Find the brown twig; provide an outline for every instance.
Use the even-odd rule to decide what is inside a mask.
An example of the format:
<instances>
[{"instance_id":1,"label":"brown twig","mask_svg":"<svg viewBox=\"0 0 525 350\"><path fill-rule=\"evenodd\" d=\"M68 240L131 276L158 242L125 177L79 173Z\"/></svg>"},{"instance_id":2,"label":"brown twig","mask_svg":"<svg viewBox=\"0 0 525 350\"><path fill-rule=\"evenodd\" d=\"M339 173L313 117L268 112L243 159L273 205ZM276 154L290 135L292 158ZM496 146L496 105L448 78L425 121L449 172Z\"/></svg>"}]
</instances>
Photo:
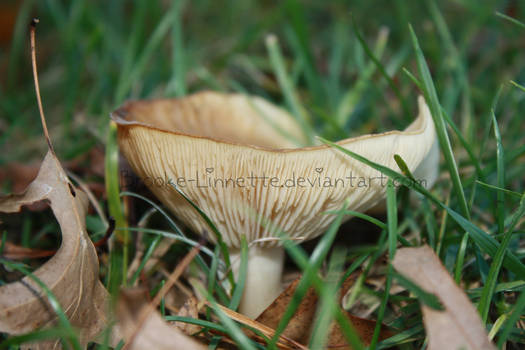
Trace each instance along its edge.
<instances>
[{"instance_id":1,"label":"brown twig","mask_svg":"<svg viewBox=\"0 0 525 350\"><path fill-rule=\"evenodd\" d=\"M54 154L54 150L51 142L44 114L40 93L36 60L36 45L35 41L36 24L40 22L38 18L32 18L30 25L30 34L31 52L31 56L33 72L34 81L36 94L41 120L42 125L45 137L50 151Z\"/></svg>"},{"instance_id":2,"label":"brown twig","mask_svg":"<svg viewBox=\"0 0 525 350\"><path fill-rule=\"evenodd\" d=\"M99 247L107 243L107 242L113 233L115 228L115 219L112 217L111 216L108 220L108 226L105 234L101 239L96 242L94 242L94 246L97 247Z\"/></svg>"}]
</instances>

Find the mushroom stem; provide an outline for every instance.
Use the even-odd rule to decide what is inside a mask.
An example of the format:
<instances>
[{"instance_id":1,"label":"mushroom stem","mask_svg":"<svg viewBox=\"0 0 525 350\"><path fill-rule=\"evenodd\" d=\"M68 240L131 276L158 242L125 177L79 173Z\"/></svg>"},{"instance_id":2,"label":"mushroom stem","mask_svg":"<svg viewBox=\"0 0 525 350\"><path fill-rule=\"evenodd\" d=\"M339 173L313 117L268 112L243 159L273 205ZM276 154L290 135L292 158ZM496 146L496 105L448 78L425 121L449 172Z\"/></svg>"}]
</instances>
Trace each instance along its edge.
<instances>
[{"instance_id":1,"label":"mushroom stem","mask_svg":"<svg viewBox=\"0 0 525 350\"><path fill-rule=\"evenodd\" d=\"M284 248L280 246L278 247L262 247L255 245L249 248L248 255L247 270L245 283L245 287L239 308L239 312L253 319L260 315L277 297L282 290L281 282L284 259ZM240 263L240 249L230 249L230 257L235 278L238 279Z\"/></svg>"}]
</instances>

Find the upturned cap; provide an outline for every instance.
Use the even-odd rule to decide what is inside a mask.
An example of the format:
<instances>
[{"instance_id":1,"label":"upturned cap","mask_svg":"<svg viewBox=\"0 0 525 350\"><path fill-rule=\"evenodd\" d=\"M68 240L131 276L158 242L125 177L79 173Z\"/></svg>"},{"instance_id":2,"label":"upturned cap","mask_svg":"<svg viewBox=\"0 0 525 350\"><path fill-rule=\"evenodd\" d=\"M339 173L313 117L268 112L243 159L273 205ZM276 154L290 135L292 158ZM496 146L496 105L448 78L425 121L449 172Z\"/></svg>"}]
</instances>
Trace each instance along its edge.
<instances>
[{"instance_id":1,"label":"upturned cap","mask_svg":"<svg viewBox=\"0 0 525 350\"><path fill-rule=\"evenodd\" d=\"M179 99L129 101L110 115L118 126L118 138L120 149L137 174L157 197L182 221L196 232L210 231L205 222L196 211L176 190L175 185L213 221L229 247L240 247L241 235L246 235L248 241L265 246L278 245L278 233L285 232L291 239L308 240L323 233L335 217L324 212L339 210L347 200L349 210L365 211L385 198L387 178L381 173L326 145L299 147L306 139L295 119L283 110L258 97L212 92L201 92ZM429 108L420 96L418 118L404 130L367 135L341 140L337 144L372 161L397 170L394 155L399 154L412 172L427 158L435 141L435 131Z\"/></svg>"}]
</instances>

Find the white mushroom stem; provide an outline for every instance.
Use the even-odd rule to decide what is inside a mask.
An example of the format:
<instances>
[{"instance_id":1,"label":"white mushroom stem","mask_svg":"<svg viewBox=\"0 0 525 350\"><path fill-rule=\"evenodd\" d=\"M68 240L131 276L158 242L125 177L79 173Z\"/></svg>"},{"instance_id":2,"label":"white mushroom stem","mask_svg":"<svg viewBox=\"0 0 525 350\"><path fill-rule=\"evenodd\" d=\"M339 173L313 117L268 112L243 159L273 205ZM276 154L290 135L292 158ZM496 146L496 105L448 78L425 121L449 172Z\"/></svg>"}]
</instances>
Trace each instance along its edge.
<instances>
[{"instance_id":1,"label":"white mushroom stem","mask_svg":"<svg viewBox=\"0 0 525 350\"><path fill-rule=\"evenodd\" d=\"M239 308L239 312L253 319L258 316L275 300L282 290L282 286L281 282L284 259L284 247L270 247L268 248L255 245L249 248L248 257L245 287ZM234 274L236 280L238 279L241 257L239 249L230 249L230 257Z\"/></svg>"}]
</instances>

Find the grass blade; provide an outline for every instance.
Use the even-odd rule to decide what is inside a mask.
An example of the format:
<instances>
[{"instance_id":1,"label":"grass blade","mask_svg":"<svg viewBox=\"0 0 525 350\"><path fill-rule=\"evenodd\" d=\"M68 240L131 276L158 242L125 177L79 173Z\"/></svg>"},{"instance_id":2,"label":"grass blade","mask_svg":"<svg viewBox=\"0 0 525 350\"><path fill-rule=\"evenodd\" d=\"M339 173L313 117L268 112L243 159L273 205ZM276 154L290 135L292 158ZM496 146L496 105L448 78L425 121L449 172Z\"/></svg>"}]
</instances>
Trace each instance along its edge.
<instances>
[{"instance_id":1,"label":"grass blade","mask_svg":"<svg viewBox=\"0 0 525 350\"><path fill-rule=\"evenodd\" d=\"M202 289L199 291L205 295L213 311L217 316L229 335L237 343L240 348L248 350L256 350L256 348L252 342L244 333L234 320L228 317L211 295L207 294L206 289Z\"/></svg>"},{"instance_id":2,"label":"grass blade","mask_svg":"<svg viewBox=\"0 0 525 350\"><path fill-rule=\"evenodd\" d=\"M425 291L421 288L415 283L406 277L394 270L393 274L394 278L404 287L407 289L417 297L421 303L426 305L436 310L445 310L439 299L435 294L429 293Z\"/></svg>"},{"instance_id":3,"label":"grass blade","mask_svg":"<svg viewBox=\"0 0 525 350\"><path fill-rule=\"evenodd\" d=\"M272 344L275 345L278 338L282 333L293 316L302 299L306 293L312 282L311 281L314 275L318 271L332 244L338 229L342 222L344 214L341 210L313 252L308 262L308 267L303 271L303 275L297 287L293 297L284 314L282 315L281 320L275 330L275 335L272 340Z\"/></svg>"},{"instance_id":4,"label":"grass blade","mask_svg":"<svg viewBox=\"0 0 525 350\"><path fill-rule=\"evenodd\" d=\"M336 249L332 254L329 264L324 288L325 292L319 299L317 308L316 317L313 323L309 346L310 349L322 349L326 347L327 337L331 329L332 322L334 314L337 305L333 302L334 296L338 296L339 285L339 281L345 261L346 253L343 249Z\"/></svg>"},{"instance_id":5,"label":"grass blade","mask_svg":"<svg viewBox=\"0 0 525 350\"><path fill-rule=\"evenodd\" d=\"M447 123L454 132L458 138L458 139L467 153L470 159L476 170L478 178L483 179L485 178L481 165L477 157L476 157L472 148L463 135L452 119L442 107L442 114L445 119Z\"/></svg>"},{"instance_id":6,"label":"grass blade","mask_svg":"<svg viewBox=\"0 0 525 350\"><path fill-rule=\"evenodd\" d=\"M381 63L376 58L376 61L372 60L360 74L359 78L352 88L347 91L341 99L336 112L336 120L341 128L345 127L353 111L369 85L371 81L371 78L376 69L378 63L382 67ZM379 33L374 50L375 54L371 52L369 48L366 45L363 39L362 45L365 45L375 60L375 56L381 57L385 49L388 37L388 31L385 29L381 29Z\"/></svg>"},{"instance_id":7,"label":"grass blade","mask_svg":"<svg viewBox=\"0 0 525 350\"><path fill-rule=\"evenodd\" d=\"M111 295L116 295L121 285L126 285L127 276L128 258L129 233L127 229L127 222L124 213L120 196L119 183L118 148L116 137L117 125L111 120L109 127L106 146L105 163L105 185L106 189L109 214L115 219L115 229L116 233L114 243L110 253L109 271L107 283L108 289Z\"/></svg>"},{"instance_id":8,"label":"grass blade","mask_svg":"<svg viewBox=\"0 0 525 350\"><path fill-rule=\"evenodd\" d=\"M116 97L118 95L117 102L120 102L120 99L124 97L125 92L120 90L127 90L124 83L133 66L133 61L136 57L140 38L143 33L145 19L147 11L148 1L144 0L136 1L131 21L132 25L131 26L132 30L128 37L127 44L123 53L123 58L119 80L117 84Z\"/></svg>"},{"instance_id":9,"label":"grass blade","mask_svg":"<svg viewBox=\"0 0 525 350\"><path fill-rule=\"evenodd\" d=\"M371 161L334 143L319 137L322 142L328 145L377 170L401 184L417 191L422 194L430 200L436 205L446 210L450 216L462 227L483 251L494 257L500 244L497 240L475 225L469 220L438 200L435 196L417 182L389 168ZM525 267L517 257L509 251L506 252L503 264L505 267L519 275L525 275Z\"/></svg>"},{"instance_id":10,"label":"grass blade","mask_svg":"<svg viewBox=\"0 0 525 350\"><path fill-rule=\"evenodd\" d=\"M129 72L123 72L119 83L117 86L115 94L115 103L121 103L125 97L132 85L144 71L149 60L156 51L162 40L170 28L173 24L174 18L172 14L178 8L174 3L159 22L154 31L147 42L146 46L145 46L133 67L129 69Z\"/></svg>"},{"instance_id":11,"label":"grass blade","mask_svg":"<svg viewBox=\"0 0 525 350\"><path fill-rule=\"evenodd\" d=\"M416 335L423 332L423 325L417 325L417 326L410 328L380 342L378 345L377 349L391 349L392 347L413 341L418 338ZM410 349L410 347L407 348Z\"/></svg>"},{"instance_id":12,"label":"grass blade","mask_svg":"<svg viewBox=\"0 0 525 350\"><path fill-rule=\"evenodd\" d=\"M317 246L309 259L301 248L297 246L295 242L288 238L284 232L280 234L284 247L293 260L303 271L303 276L297 287L291 302L282 317L280 322L276 328L274 336L269 344L269 348L275 347L278 338L283 332L309 287L313 284L316 291L322 296L326 293L324 287L324 282L319 278L318 273L319 268L334 240L335 236L344 216L344 210L341 210L336 218ZM354 349L359 350L364 349L360 339L352 324L349 321L338 306L334 316L342 330L348 342Z\"/></svg>"},{"instance_id":13,"label":"grass blade","mask_svg":"<svg viewBox=\"0 0 525 350\"><path fill-rule=\"evenodd\" d=\"M173 95L179 97L186 95L186 85L185 78L186 74L185 59L183 39L182 18L182 11L185 4L185 0L177 0L172 13L173 18L172 19L173 24L172 31L172 76L167 89L167 96Z\"/></svg>"},{"instance_id":14,"label":"grass blade","mask_svg":"<svg viewBox=\"0 0 525 350\"><path fill-rule=\"evenodd\" d=\"M501 135L494 112L494 110L491 111L494 130L494 134L497 148L496 149L497 176L497 186L500 188L505 188L505 164L504 153L502 145ZM498 227L498 232L503 234L504 230L505 211L504 200L504 194L500 190L496 194L497 197L496 212Z\"/></svg>"},{"instance_id":15,"label":"grass blade","mask_svg":"<svg viewBox=\"0 0 525 350\"><path fill-rule=\"evenodd\" d=\"M200 243L186 237L175 234L171 232L160 230L152 229L137 227L131 227L127 230L138 232L142 232L146 233L153 234L164 237L183 242L183 243L187 244L192 247L197 247ZM199 250L212 258L214 254L209 248L202 246Z\"/></svg>"},{"instance_id":16,"label":"grass blade","mask_svg":"<svg viewBox=\"0 0 525 350\"><path fill-rule=\"evenodd\" d=\"M493 190L498 191L513 197L516 198L520 199L522 195L520 193L506 189L502 188L489 184L477 180L476 182L483 187Z\"/></svg>"},{"instance_id":17,"label":"grass blade","mask_svg":"<svg viewBox=\"0 0 525 350\"><path fill-rule=\"evenodd\" d=\"M520 202L520 205L516 212L513 214L511 222L495 254L490 268L485 286L483 289L478 307L483 321L487 323L488 313L498 278L508 246L512 237L513 231L518 222L525 214L525 193L524 193Z\"/></svg>"},{"instance_id":18,"label":"grass blade","mask_svg":"<svg viewBox=\"0 0 525 350\"><path fill-rule=\"evenodd\" d=\"M398 87L395 83L379 60L374 53L368 46L365 41L357 26L354 16L351 16L352 26L353 30L358 40L366 54L375 65L387 82L389 86L394 93L401 104L404 115L410 115L410 110ZM380 51L376 50L376 53L380 53Z\"/></svg>"},{"instance_id":19,"label":"grass blade","mask_svg":"<svg viewBox=\"0 0 525 350\"><path fill-rule=\"evenodd\" d=\"M423 197L422 200L422 204L424 212L424 216L426 225L427 233L428 244L436 251L436 231L437 225L434 214L431 209L428 199Z\"/></svg>"},{"instance_id":20,"label":"grass blade","mask_svg":"<svg viewBox=\"0 0 525 350\"><path fill-rule=\"evenodd\" d=\"M344 211L346 215L351 215L367 221L377 226L382 229L386 229L387 225L381 221L373 217L363 213L350 210L346 210ZM333 211L327 211L326 214L337 214L337 212Z\"/></svg>"},{"instance_id":21,"label":"grass blade","mask_svg":"<svg viewBox=\"0 0 525 350\"><path fill-rule=\"evenodd\" d=\"M195 325L199 326L204 327L207 329L212 329L218 332L225 333L227 333L227 328L218 324L217 323L189 317L186 317L174 315L169 315L165 317L166 320L172 322L181 322Z\"/></svg>"},{"instance_id":22,"label":"grass blade","mask_svg":"<svg viewBox=\"0 0 525 350\"><path fill-rule=\"evenodd\" d=\"M388 235L388 241L389 261L383 298L380 305L373 335L370 344L369 349L375 349L378 341L390 293L390 289L392 284L393 269L392 262L395 256L397 244L397 230L398 226L397 217L397 206L396 191L392 179L389 177L387 187L387 213Z\"/></svg>"},{"instance_id":23,"label":"grass blade","mask_svg":"<svg viewBox=\"0 0 525 350\"><path fill-rule=\"evenodd\" d=\"M451 68L457 77L457 84L454 80L453 85L458 85L458 89L448 89L448 91L455 91L455 96L463 92L464 110L461 116L463 130L466 135L468 140L472 140L473 128L472 116L471 95L467 71L465 65L463 54L457 49L446 21L441 12L438 6L434 0L426 1L440 37L443 42L448 54L451 58L451 62L454 62Z\"/></svg>"},{"instance_id":24,"label":"grass blade","mask_svg":"<svg viewBox=\"0 0 525 350\"><path fill-rule=\"evenodd\" d=\"M421 76L423 92L429 106L434 123L441 150L442 150L452 182L454 191L456 195L463 216L470 220L470 212L459 174L456 162L453 153L449 137L447 132L442 110L432 78L423 53L419 45L418 40L411 25L409 25L409 29L414 49L416 53L416 59L419 72ZM457 260L456 271L456 279L460 279L466 249L460 249ZM464 246L466 247L468 243L467 238L465 238Z\"/></svg>"},{"instance_id":25,"label":"grass blade","mask_svg":"<svg viewBox=\"0 0 525 350\"><path fill-rule=\"evenodd\" d=\"M25 334L12 336L7 339L0 344L0 349L18 349L24 347L13 347L32 342L40 342L46 340L54 340L60 338L67 338L69 335L69 333L61 328L56 327L58 328L54 328L37 330L33 332Z\"/></svg>"},{"instance_id":26,"label":"grass blade","mask_svg":"<svg viewBox=\"0 0 525 350\"><path fill-rule=\"evenodd\" d=\"M198 213L207 224L216 236L217 242L221 249L221 252L223 256L225 261L226 267L229 271L228 274L228 278L232 286L236 285L235 284L233 273L231 269L231 263L228 248L224 242L222 235L217 228L210 218L189 198L185 194L178 186L170 180L169 183Z\"/></svg>"},{"instance_id":27,"label":"grass blade","mask_svg":"<svg viewBox=\"0 0 525 350\"><path fill-rule=\"evenodd\" d=\"M284 6L287 16L289 17L292 30L287 31L291 45L303 67L307 84L317 104L320 105L325 99L326 95L322 87L322 86L318 71L315 65L315 60L309 44L310 35L308 32L308 24L301 2L294 0L288 0L284 2Z\"/></svg>"},{"instance_id":28,"label":"grass blade","mask_svg":"<svg viewBox=\"0 0 525 350\"><path fill-rule=\"evenodd\" d=\"M270 58L271 63L285 98L294 115L298 121L302 129L310 144L312 143L314 134L308 117L305 109L300 102L292 82L287 74L282 54L277 39L274 35L269 35L266 39L266 45Z\"/></svg>"},{"instance_id":29,"label":"grass blade","mask_svg":"<svg viewBox=\"0 0 525 350\"><path fill-rule=\"evenodd\" d=\"M159 235L154 238L153 242L149 245L147 250L143 257L143 258L137 269L129 282L129 285L133 286L140 275L150 257L151 257L158 245L162 239L162 236Z\"/></svg>"},{"instance_id":30,"label":"grass blade","mask_svg":"<svg viewBox=\"0 0 525 350\"><path fill-rule=\"evenodd\" d=\"M451 144L446 129L444 119L441 108L430 72L412 26L409 26L413 46L416 53L416 57L418 68L422 81L422 88L433 118L441 150L442 150L451 178L456 195L462 212L465 217L470 220L470 214L466 199L459 175L458 169L454 157Z\"/></svg>"},{"instance_id":31,"label":"grass blade","mask_svg":"<svg viewBox=\"0 0 525 350\"><path fill-rule=\"evenodd\" d=\"M462 272L464 265L466 253L468 246L468 240L469 236L468 233L464 233L461 240L457 254L457 255L454 272L454 279L457 284L461 283Z\"/></svg>"},{"instance_id":32,"label":"grass blade","mask_svg":"<svg viewBox=\"0 0 525 350\"><path fill-rule=\"evenodd\" d=\"M522 22L514 18L500 12L497 12L496 10L495 14L496 16L506 20L514 24L523 29L525 29L525 23Z\"/></svg>"},{"instance_id":33,"label":"grass blade","mask_svg":"<svg viewBox=\"0 0 525 350\"><path fill-rule=\"evenodd\" d=\"M151 200L143 196L136 193L125 191L124 191L119 195L122 196L129 196L134 197L140 199L144 201L150 205L162 215L168 222L171 227L175 232L185 238L185 234L183 232L173 220L161 207Z\"/></svg>"},{"instance_id":34,"label":"grass blade","mask_svg":"<svg viewBox=\"0 0 525 350\"><path fill-rule=\"evenodd\" d=\"M510 81L511 84L519 89L524 92L525 92L525 86L522 85L514 81Z\"/></svg>"},{"instance_id":35,"label":"grass blade","mask_svg":"<svg viewBox=\"0 0 525 350\"><path fill-rule=\"evenodd\" d=\"M514 306L514 308L512 312L508 318L504 329L499 337L498 342L498 348L502 349L505 342L508 338L514 326L522 316L524 312L525 308L525 291L522 291Z\"/></svg>"}]
</instances>

